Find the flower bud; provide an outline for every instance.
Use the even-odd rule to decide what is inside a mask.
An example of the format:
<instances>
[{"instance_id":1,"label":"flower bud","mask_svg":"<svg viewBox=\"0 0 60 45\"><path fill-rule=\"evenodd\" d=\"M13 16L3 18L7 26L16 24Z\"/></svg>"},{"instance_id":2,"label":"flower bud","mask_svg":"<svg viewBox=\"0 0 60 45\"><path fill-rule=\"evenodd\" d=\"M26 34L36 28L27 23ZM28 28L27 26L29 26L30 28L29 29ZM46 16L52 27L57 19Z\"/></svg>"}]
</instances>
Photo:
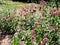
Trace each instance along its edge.
<instances>
[{"instance_id":1,"label":"flower bud","mask_svg":"<svg viewBox=\"0 0 60 45\"><path fill-rule=\"evenodd\" d=\"M48 38L44 38L43 41L45 44L49 39Z\"/></svg>"},{"instance_id":2,"label":"flower bud","mask_svg":"<svg viewBox=\"0 0 60 45\"><path fill-rule=\"evenodd\" d=\"M35 39L36 38L33 34L32 37L32 39Z\"/></svg>"}]
</instances>

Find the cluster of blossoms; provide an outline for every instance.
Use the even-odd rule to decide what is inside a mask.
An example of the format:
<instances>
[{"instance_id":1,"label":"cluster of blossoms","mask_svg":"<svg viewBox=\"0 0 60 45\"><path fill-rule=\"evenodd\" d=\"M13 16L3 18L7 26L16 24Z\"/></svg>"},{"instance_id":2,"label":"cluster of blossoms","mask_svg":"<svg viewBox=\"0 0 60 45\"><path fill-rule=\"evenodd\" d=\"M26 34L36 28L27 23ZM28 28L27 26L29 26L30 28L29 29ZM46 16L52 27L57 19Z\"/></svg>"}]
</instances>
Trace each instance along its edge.
<instances>
[{"instance_id":1,"label":"cluster of blossoms","mask_svg":"<svg viewBox=\"0 0 60 45\"><path fill-rule=\"evenodd\" d=\"M16 31L16 27L18 24L18 19L19 17L15 15L10 15L6 16L3 16L0 21L1 21L0 24L1 22L0 27L0 29L3 34L14 34Z\"/></svg>"},{"instance_id":2,"label":"cluster of blossoms","mask_svg":"<svg viewBox=\"0 0 60 45\"><path fill-rule=\"evenodd\" d=\"M53 12L53 16L58 15L60 14L60 10L59 12L56 7L54 7L50 10Z\"/></svg>"},{"instance_id":3,"label":"cluster of blossoms","mask_svg":"<svg viewBox=\"0 0 60 45\"><path fill-rule=\"evenodd\" d=\"M19 17L15 15L7 15L9 16L4 16L3 15L2 20L6 20L8 18L12 19L17 18Z\"/></svg>"},{"instance_id":4,"label":"cluster of blossoms","mask_svg":"<svg viewBox=\"0 0 60 45\"><path fill-rule=\"evenodd\" d=\"M42 6L46 6L47 4L48 3L43 0L41 1L40 2L41 7Z\"/></svg>"},{"instance_id":5,"label":"cluster of blossoms","mask_svg":"<svg viewBox=\"0 0 60 45\"><path fill-rule=\"evenodd\" d=\"M50 40L48 38L44 38L40 45L45 45L48 40Z\"/></svg>"},{"instance_id":6,"label":"cluster of blossoms","mask_svg":"<svg viewBox=\"0 0 60 45\"><path fill-rule=\"evenodd\" d=\"M55 15L59 15L60 13L60 11L57 11L53 12L54 17Z\"/></svg>"}]
</instances>

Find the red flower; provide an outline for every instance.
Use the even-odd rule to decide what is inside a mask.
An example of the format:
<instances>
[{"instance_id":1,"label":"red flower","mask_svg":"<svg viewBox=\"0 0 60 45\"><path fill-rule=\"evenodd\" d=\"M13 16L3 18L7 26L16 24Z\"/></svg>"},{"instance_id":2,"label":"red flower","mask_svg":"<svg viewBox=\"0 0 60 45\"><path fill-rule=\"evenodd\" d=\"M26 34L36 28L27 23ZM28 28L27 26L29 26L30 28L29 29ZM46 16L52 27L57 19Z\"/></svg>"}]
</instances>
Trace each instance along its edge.
<instances>
[{"instance_id":1,"label":"red flower","mask_svg":"<svg viewBox=\"0 0 60 45\"><path fill-rule=\"evenodd\" d=\"M48 38L44 38L43 41L45 44L49 39Z\"/></svg>"},{"instance_id":2,"label":"red flower","mask_svg":"<svg viewBox=\"0 0 60 45\"><path fill-rule=\"evenodd\" d=\"M35 22L35 25L40 25L40 22Z\"/></svg>"},{"instance_id":3,"label":"red flower","mask_svg":"<svg viewBox=\"0 0 60 45\"><path fill-rule=\"evenodd\" d=\"M55 11L54 13L53 11L53 16L58 15L60 14L60 12L59 11Z\"/></svg>"},{"instance_id":4,"label":"red flower","mask_svg":"<svg viewBox=\"0 0 60 45\"><path fill-rule=\"evenodd\" d=\"M33 34L32 37L32 39L35 39L36 38Z\"/></svg>"},{"instance_id":5,"label":"red flower","mask_svg":"<svg viewBox=\"0 0 60 45\"><path fill-rule=\"evenodd\" d=\"M25 16L29 16L30 15L27 11L24 15Z\"/></svg>"},{"instance_id":6,"label":"red flower","mask_svg":"<svg viewBox=\"0 0 60 45\"><path fill-rule=\"evenodd\" d=\"M52 8L51 11L54 11L52 12L57 11L57 8L56 7Z\"/></svg>"},{"instance_id":7,"label":"red flower","mask_svg":"<svg viewBox=\"0 0 60 45\"><path fill-rule=\"evenodd\" d=\"M42 6L46 6L47 4L48 3L44 1L40 1L40 5Z\"/></svg>"},{"instance_id":8,"label":"red flower","mask_svg":"<svg viewBox=\"0 0 60 45\"><path fill-rule=\"evenodd\" d=\"M36 12L36 9L34 9L31 11L32 13Z\"/></svg>"}]
</instances>

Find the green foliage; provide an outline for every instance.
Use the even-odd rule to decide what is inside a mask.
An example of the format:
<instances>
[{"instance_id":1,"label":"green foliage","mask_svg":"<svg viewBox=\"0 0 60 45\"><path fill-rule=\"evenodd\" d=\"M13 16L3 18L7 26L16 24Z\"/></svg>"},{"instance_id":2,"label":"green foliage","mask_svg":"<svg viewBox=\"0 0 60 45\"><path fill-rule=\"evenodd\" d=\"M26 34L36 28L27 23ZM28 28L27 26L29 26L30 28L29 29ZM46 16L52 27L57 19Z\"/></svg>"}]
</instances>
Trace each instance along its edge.
<instances>
[{"instance_id":1,"label":"green foliage","mask_svg":"<svg viewBox=\"0 0 60 45\"><path fill-rule=\"evenodd\" d=\"M18 24L18 19L14 18L13 15L9 15L11 16L3 16L1 20L0 21L0 28L1 32L7 34L5 33L10 34L14 34L16 31L16 27Z\"/></svg>"},{"instance_id":2,"label":"green foliage","mask_svg":"<svg viewBox=\"0 0 60 45\"><path fill-rule=\"evenodd\" d=\"M19 45L19 39L18 38L14 38L14 45Z\"/></svg>"}]
</instances>

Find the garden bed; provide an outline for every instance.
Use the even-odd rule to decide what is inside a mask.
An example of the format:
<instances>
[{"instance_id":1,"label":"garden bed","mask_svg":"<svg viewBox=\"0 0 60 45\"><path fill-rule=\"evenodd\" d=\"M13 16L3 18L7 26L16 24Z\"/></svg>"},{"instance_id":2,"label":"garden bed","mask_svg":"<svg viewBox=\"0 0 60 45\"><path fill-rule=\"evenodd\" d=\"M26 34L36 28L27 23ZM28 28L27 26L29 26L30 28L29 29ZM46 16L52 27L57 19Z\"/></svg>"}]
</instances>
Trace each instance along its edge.
<instances>
[{"instance_id":1,"label":"garden bed","mask_svg":"<svg viewBox=\"0 0 60 45\"><path fill-rule=\"evenodd\" d=\"M13 10L16 12L14 14L10 14L9 12L9 15L5 15L1 17L0 24L0 28L1 32L5 34L6 32L7 35L4 36L7 37L5 36L10 35L8 37L12 35L13 39L12 40L13 45L60 45L60 11L58 6L58 10L56 6L57 5L52 4L54 5L50 4L46 4L48 3L44 1L41 1L40 4L36 4L34 3L28 4L16 10ZM21 44L22 43L24 44Z\"/></svg>"}]
</instances>

